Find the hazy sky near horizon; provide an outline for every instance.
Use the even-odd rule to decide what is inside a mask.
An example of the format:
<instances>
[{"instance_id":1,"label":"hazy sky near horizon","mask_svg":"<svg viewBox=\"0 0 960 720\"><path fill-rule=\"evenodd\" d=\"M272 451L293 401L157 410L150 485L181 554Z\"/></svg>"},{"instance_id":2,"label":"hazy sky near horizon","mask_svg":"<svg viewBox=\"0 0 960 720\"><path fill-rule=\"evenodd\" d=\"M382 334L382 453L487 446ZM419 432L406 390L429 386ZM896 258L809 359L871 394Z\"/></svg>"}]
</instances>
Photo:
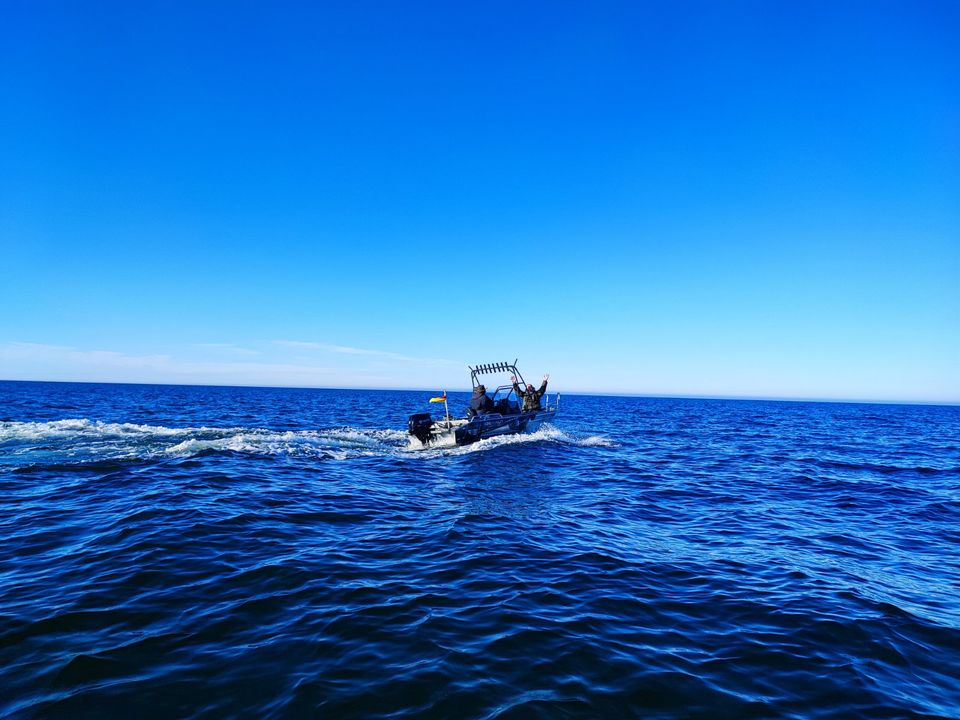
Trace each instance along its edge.
<instances>
[{"instance_id":1,"label":"hazy sky near horizon","mask_svg":"<svg viewBox=\"0 0 960 720\"><path fill-rule=\"evenodd\" d=\"M554 390L663 394L960 402L960 5L954 2L670 3L129 3L11 2L0 8L0 308L0 379L16 379L460 389L469 385L465 364L518 359L529 377L551 371Z\"/></svg>"}]
</instances>

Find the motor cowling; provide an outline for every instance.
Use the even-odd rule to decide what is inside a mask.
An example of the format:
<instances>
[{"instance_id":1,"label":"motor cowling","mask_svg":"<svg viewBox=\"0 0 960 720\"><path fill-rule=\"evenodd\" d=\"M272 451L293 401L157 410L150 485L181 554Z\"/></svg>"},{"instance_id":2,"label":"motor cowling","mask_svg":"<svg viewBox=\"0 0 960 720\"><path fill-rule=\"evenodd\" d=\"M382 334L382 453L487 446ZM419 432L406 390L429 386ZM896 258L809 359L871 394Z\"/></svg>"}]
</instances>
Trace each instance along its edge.
<instances>
[{"instance_id":1,"label":"motor cowling","mask_svg":"<svg viewBox=\"0 0 960 720\"><path fill-rule=\"evenodd\" d=\"M410 416L408 420L408 430L410 434L416 437L422 444L426 445L429 441L434 421L429 413L418 413Z\"/></svg>"}]
</instances>

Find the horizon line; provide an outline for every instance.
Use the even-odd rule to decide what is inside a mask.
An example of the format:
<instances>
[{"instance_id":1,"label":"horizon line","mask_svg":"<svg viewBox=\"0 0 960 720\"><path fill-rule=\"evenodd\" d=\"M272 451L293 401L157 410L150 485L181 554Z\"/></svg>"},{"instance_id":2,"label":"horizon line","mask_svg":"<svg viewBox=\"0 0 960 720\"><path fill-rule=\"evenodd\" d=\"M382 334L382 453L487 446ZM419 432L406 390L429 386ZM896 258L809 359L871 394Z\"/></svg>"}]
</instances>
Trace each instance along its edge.
<instances>
[{"instance_id":1,"label":"horizon line","mask_svg":"<svg viewBox=\"0 0 960 720\"><path fill-rule=\"evenodd\" d=\"M557 393L579 396L692 400L721 400L734 401L816 403L829 404L898 405L944 407L960 407L960 400L931 401L927 400L888 400L790 397L701 395L634 393L622 391L609 392L574 390ZM387 387L345 387L283 385L184 383L72 380L48 380L4 379L0 378L0 382L26 383L156 386L167 387L200 387L311 390L335 390L407 392L435 393L441 390L426 388ZM471 390L453 390L449 392L469 393Z\"/></svg>"}]
</instances>

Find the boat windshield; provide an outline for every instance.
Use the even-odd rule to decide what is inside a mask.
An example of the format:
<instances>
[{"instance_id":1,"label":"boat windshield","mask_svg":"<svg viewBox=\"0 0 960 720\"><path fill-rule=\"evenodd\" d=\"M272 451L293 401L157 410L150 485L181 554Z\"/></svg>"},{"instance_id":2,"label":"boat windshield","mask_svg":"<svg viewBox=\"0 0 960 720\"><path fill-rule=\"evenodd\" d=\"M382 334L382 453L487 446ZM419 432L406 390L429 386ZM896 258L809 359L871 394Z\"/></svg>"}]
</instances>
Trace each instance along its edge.
<instances>
[{"instance_id":1,"label":"boat windshield","mask_svg":"<svg viewBox=\"0 0 960 720\"><path fill-rule=\"evenodd\" d=\"M519 399L513 389L512 384L498 386L492 396L495 408L495 412L502 414L511 414L520 412L520 404Z\"/></svg>"}]
</instances>

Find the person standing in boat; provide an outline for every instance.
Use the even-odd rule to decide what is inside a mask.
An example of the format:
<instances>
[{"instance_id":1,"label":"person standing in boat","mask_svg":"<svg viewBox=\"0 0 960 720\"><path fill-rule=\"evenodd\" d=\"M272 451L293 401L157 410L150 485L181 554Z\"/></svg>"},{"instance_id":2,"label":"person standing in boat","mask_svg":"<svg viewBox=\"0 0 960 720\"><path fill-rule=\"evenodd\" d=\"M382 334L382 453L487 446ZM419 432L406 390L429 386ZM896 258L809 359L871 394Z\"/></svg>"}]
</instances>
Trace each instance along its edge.
<instances>
[{"instance_id":1,"label":"person standing in boat","mask_svg":"<svg viewBox=\"0 0 960 720\"><path fill-rule=\"evenodd\" d=\"M540 399L545 394L550 374L546 374L539 389L535 389L532 384L528 384L525 391L519 387L516 375L512 376L513 388L518 397L523 399L522 412L534 412L542 410Z\"/></svg>"},{"instance_id":2,"label":"person standing in boat","mask_svg":"<svg viewBox=\"0 0 960 720\"><path fill-rule=\"evenodd\" d=\"M467 412L467 417L472 418L478 414L482 415L490 412L494 410L494 404L492 399L486 395L486 389L483 384L479 384L474 390Z\"/></svg>"}]
</instances>

